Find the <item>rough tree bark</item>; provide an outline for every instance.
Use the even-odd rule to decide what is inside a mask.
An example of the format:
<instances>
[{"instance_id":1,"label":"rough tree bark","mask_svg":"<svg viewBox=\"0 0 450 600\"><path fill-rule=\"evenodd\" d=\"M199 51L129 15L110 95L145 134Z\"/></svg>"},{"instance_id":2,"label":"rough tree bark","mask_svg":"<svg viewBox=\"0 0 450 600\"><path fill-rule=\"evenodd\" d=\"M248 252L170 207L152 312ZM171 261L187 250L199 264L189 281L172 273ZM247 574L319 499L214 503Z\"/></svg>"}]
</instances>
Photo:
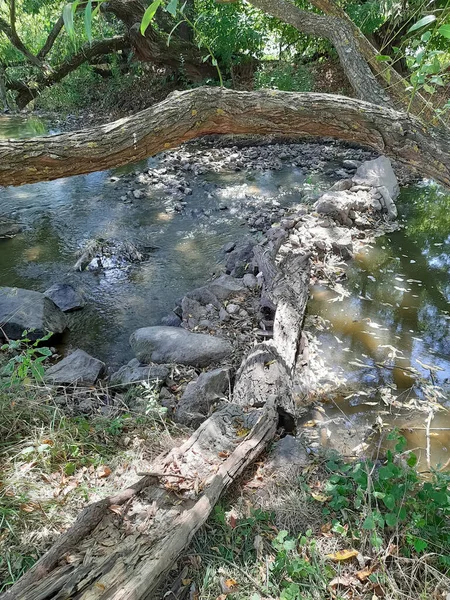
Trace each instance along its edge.
<instances>
[{"instance_id":1,"label":"rough tree bark","mask_svg":"<svg viewBox=\"0 0 450 600\"><path fill-rule=\"evenodd\" d=\"M258 345L244 361L237 377L237 386L231 403L227 403L210 417L183 445L160 457L149 474L129 488L111 498L94 503L82 511L75 523L36 564L8 591L0 596L0 600L152 600L165 574L189 543L196 531L203 525L222 492L265 449L276 433L280 409L292 417L295 411L292 384L292 374L296 359L309 284L309 261L307 257L289 254L279 265L275 264L276 247L268 247L264 255L265 264L272 263L266 271L265 284L275 302L288 290L288 297L297 313L294 320L284 301L276 306L277 327L289 331L291 350L286 355L283 339L279 338ZM295 265L296 276L292 279L288 270ZM249 429L243 441L241 431Z\"/></svg>"},{"instance_id":2,"label":"rough tree bark","mask_svg":"<svg viewBox=\"0 0 450 600\"><path fill-rule=\"evenodd\" d=\"M445 185L450 186L450 151L447 132L426 126L419 120L407 114L361 101L333 95L268 91L242 92L217 88L199 88L172 94L164 101L130 117L105 125L82 131L30 139L0 141L0 185L19 185L101 170L141 160L188 140L208 134L268 134L292 137L321 137L326 136L358 143L390 156L400 163L417 171L420 175L432 178Z\"/></svg>"},{"instance_id":3,"label":"rough tree bark","mask_svg":"<svg viewBox=\"0 0 450 600\"><path fill-rule=\"evenodd\" d=\"M413 114L422 116L432 121L436 121L436 114L431 103L418 93L414 97L411 103L411 94L406 89L408 85L403 76L392 66L385 62L381 62L376 58L379 54L378 50L353 22L342 7L338 6L333 0L310 0L312 5L322 11L326 15L336 18L345 23L352 32L360 53L364 60L368 63L378 79L386 89L398 107L408 107Z\"/></svg>"}]
</instances>

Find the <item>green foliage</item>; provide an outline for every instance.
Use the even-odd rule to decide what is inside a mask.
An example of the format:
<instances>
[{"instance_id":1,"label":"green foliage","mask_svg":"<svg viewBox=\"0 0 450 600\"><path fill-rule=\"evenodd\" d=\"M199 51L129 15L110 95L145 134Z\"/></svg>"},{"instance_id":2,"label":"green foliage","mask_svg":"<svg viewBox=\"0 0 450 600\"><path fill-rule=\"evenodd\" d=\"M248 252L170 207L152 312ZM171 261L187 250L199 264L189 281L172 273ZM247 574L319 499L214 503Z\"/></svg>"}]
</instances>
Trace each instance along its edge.
<instances>
[{"instance_id":1,"label":"green foliage","mask_svg":"<svg viewBox=\"0 0 450 600\"><path fill-rule=\"evenodd\" d=\"M385 460L381 465L370 461L347 464L337 461L329 461L326 466L331 473L326 484L324 491L330 498L325 507L325 513L334 516L334 524L348 525L348 530L354 538L362 540L364 534L369 536L370 544L377 550L394 535L401 553L405 556L419 556L427 552L436 552L442 567L446 570L450 561L450 529L448 520L450 515L450 497L448 489L450 475L434 471L430 481L423 481L414 468L418 458L412 453L405 453L406 439L393 431L387 439L393 444L393 449L388 451Z\"/></svg>"},{"instance_id":2,"label":"green foliage","mask_svg":"<svg viewBox=\"0 0 450 600\"><path fill-rule=\"evenodd\" d=\"M228 67L234 64L244 61L250 57L261 58L268 37L268 33L264 20L258 12L249 5L240 3L232 4L220 4L212 0L197 0L196 5L197 17L195 23L198 34L211 48L213 54L220 63Z\"/></svg>"},{"instance_id":3,"label":"green foliage","mask_svg":"<svg viewBox=\"0 0 450 600\"><path fill-rule=\"evenodd\" d=\"M312 90L313 86L313 78L312 74L306 66L286 63L277 63L273 65L267 63L255 74L255 85L257 89L263 88L276 89L285 91L308 92Z\"/></svg>"},{"instance_id":4,"label":"green foliage","mask_svg":"<svg viewBox=\"0 0 450 600\"><path fill-rule=\"evenodd\" d=\"M49 348L40 346L42 343L48 341L52 335L52 332L33 343L27 336L29 331L24 331L21 340L11 340L7 343L2 345L0 349L10 355L12 355L0 371L0 377L5 379L1 381L1 387L11 387L20 384L25 384L33 382L42 382L45 370L43 364L52 353Z\"/></svg>"}]
</instances>

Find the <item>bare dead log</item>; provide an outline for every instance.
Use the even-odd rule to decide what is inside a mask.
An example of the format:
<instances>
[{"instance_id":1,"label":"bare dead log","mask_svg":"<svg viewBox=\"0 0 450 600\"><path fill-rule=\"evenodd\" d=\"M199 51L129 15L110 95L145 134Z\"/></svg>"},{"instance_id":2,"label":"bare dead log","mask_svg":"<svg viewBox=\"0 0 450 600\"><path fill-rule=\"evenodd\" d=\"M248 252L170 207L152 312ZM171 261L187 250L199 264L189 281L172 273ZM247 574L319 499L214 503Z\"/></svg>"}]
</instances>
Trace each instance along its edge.
<instances>
[{"instance_id":1,"label":"bare dead log","mask_svg":"<svg viewBox=\"0 0 450 600\"><path fill-rule=\"evenodd\" d=\"M273 134L281 136L316 137L326 136L359 143L391 157L424 176L432 178L445 185L450 185L450 150L447 131L425 126L421 121L405 113L344 97L325 94L279 92L273 91L241 92L217 88L203 87L173 94L164 101L132 116L109 124L81 131L37 138L0 141L0 185L19 185L101 170L141 160L188 140L208 134Z\"/></svg>"}]
</instances>

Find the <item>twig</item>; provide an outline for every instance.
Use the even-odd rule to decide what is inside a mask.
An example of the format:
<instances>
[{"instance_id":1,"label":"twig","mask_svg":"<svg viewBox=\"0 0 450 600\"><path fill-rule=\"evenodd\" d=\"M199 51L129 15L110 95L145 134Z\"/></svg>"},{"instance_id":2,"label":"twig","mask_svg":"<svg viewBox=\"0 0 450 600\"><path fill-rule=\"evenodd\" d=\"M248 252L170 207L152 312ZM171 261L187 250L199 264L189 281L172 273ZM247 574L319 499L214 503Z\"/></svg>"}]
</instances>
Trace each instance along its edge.
<instances>
[{"instance_id":1,"label":"twig","mask_svg":"<svg viewBox=\"0 0 450 600\"><path fill-rule=\"evenodd\" d=\"M430 409L426 422L426 455L427 465L430 470L431 468L431 451L430 446L431 448L430 437L430 428L431 422L434 417L434 411Z\"/></svg>"},{"instance_id":2,"label":"twig","mask_svg":"<svg viewBox=\"0 0 450 600\"><path fill-rule=\"evenodd\" d=\"M188 480L193 480L196 478L178 474L171 473L157 472L137 472L136 474L141 477L145 477L145 476L158 478L171 477Z\"/></svg>"}]
</instances>

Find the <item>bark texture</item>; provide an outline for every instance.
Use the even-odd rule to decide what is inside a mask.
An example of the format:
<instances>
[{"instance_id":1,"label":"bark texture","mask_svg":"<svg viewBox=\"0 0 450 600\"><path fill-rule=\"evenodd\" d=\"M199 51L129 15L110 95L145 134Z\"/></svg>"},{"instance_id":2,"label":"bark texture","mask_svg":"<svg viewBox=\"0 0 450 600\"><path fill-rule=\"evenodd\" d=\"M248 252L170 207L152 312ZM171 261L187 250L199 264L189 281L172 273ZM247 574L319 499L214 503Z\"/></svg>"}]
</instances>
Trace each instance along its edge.
<instances>
[{"instance_id":1,"label":"bark texture","mask_svg":"<svg viewBox=\"0 0 450 600\"><path fill-rule=\"evenodd\" d=\"M203 525L221 494L267 446L276 433L280 412L293 418L295 408L292 387L292 373L298 351L285 353L284 340L274 333L274 339L261 344L244 360L237 377L237 383L232 402L223 404L184 444L157 460L151 472L134 485L113 497L92 504L83 511L73 526L63 535L46 555L8 591L0 596L0 600L147 600L153 599L167 571L188 545L196 531ZM265 274L265 286L276 300L289 285L291 300L298 310L295 319L282 301L276 307L276 321L282 330L289 328L289 342L298 348L309 285L309 257L289 255L276 265L276 247L270 246L264 249L265 264L270 265ZM291 282L287 268L297 264L296 274ZM248 434L242 440L242 431L248 429Z\"/></svg>"},{"instance_id":2,"label":"bark texture","mask_svg":"<svg viewBox=\"0 0 450 600\"><path fill-rule=\"evenodd\" d=\"M170 95L166 100L130 117L87 130L37 138L0 141L0 186L20 185L102 170L138 161L191 139L208 134L269 134L293 137L329 137L358 143L387 155L425 176L450 187L450 151L447 132L425 125L417 119L404 113L353 99L333 95L268 91L248 92L203 87Z\"/></svg>"}]
</instances>

